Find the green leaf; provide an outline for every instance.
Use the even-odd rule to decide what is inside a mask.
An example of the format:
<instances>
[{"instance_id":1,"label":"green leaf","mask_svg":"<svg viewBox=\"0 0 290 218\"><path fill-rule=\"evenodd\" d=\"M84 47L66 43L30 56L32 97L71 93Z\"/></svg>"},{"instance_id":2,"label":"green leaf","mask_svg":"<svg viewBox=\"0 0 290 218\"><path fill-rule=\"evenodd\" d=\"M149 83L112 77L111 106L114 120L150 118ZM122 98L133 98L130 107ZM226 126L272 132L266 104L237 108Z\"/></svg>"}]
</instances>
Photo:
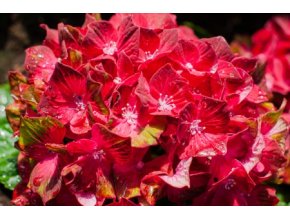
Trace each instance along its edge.
<instances>
[{"instance_id":1,"label":"green leaf","mask_svg":"<svg viewBox=\"0 0 290 218\"><path fill-rule=\"evenodd\" d=\"M281 184L283 185L274 185L274 186L276 190L277 198L278 196L279 200L278 206L290 206L290 197L288 189L289 191L289 185Z\"/></svg>"},{"instance_id":2,"label":"green leaf","mask_svg":"<svg viewBox=\"0 0 290 218\"><path fill-rule=\"evenodd\" d=\"M184 25L194 30L195 35L199 37L200 38L206 38L211 37L211 34L205 29L198 25L194 23L189 21L185 21L184 23L183 21L183 25Z\"/></svg>"},{"instance_id":3,"label":"green leaf","mask_svg":"<svg viewBox=\"0 0 290 218\"><path fill-rule=\"evenodd\" d=\"M4 85L0 85L0 182L8 189L13 190L15 186L19 183L20 179L17 170L17 161L18 151L14 147L14 140L12 136L12 131L7 121L5 113L5 106L12 101L10 94L9 86L6 84Z\"/></svg>"}]
</instances>

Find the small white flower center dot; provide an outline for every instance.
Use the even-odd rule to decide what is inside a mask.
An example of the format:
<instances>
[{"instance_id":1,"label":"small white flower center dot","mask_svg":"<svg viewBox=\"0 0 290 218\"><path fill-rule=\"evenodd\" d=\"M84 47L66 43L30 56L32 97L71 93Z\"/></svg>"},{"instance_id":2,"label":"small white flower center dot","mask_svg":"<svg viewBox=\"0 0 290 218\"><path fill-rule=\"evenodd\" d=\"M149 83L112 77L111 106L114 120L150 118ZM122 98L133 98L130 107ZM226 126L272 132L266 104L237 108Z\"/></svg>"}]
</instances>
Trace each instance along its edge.
<instances>
[{"instance_id":1,"label":"small white flower center dot","mask_svg":"<svg viewBox=\"0 0 290 218\"><path fill-rule=\"evenodd\" d=\"M102 159L105 154L104 150L98 150L100 151L96 151L93 153L93 157L95 160L99 160Z\"/></svg>"},{"instance_id":2,"label":"small white flower center dot","mask_svg":"<svg viewBox=\"0 0 290 218\"><path fill-rule=\"evenodd\" d=\"M192 64L188 62L188 63L185 64L185 67L190 70L194 69L193 68Z\"/></svg>"},{"instance_id":3,"label":"small white flower center dot","mask_svg":"<svg viewBox=\"0 0 290 218\"><path fill-rule=\"evenodd\" d=\"M86 107L86 105L85 105L81 96L74 96L74 100L76 105L79 111L80 110L84 110Z\"/></svg>"},{"instance_id":4,"label":"small white flower center dot","mask_svg":"<svg viewBox=\"0 0 290 218\"><path fill-rule=\"evenodd\" d=\"M106 43L103 49L103 53L109 55L114 55L114 54L117 50L117 46L116 42L112 41L108 42L110 43Z\"/></svg>"},{"instance_id":5,"label":"small white flower center dot","mask_svg":"<svg viewBox=\"0 0 290 218\"><path fill-rule=\"evenodd\" d=\"M121 84L122 81L120 77L115 77L113 81L115 84Z\"/></svg>"},{"instance_id":6,"label":"small white flower center dot","mask_svg":"<svg viewBox=\"0 0 290 218\"><path fill-rule=\"evenodd\" d=\"M158 49L157 49L152 53L149 51L145 51L145 60L150 60L154 58L158 52Z\"/></svg>"},{"instance_id":7,"label":"small white flower center dot","mask_svg":"<svg viewBox=\"0 0 290 218\"><path fill-rule=\"evenodd\" d=\"M137 125L137 123L138 115L136 111L136 107L134 104L133 108L131 105L127 104L125 108L124 106L122 109L122 116L128 124L133 125Z\"/></svg>"},{"instance_id":8,"label":"small white flower center dot","mask_svg":"<svg viewBox=\"0 0 290 218\"><path fill-rule=\"evenodd\" d=\"M231 189L236 185L236 181L233 179L228 179L226 183L225 182L225 186L224 186L226 190L230 190Z\"/></svg>"},{"instance_id":9,"label":"small white flower center dot","mask_svg":"<svg viewBox=\"0 0 290 218\"><path fill-rule=\"evenodd\" d=\"M189 131L191 134L193 136L197 134L203 133L201 132L207 128L205 127L199 126L199 123L202 121L200 120L193 120L190 124Z\"/></svg>"},{"instance_id":10,"label":"small white flower center dot","mask_svg":"<svg viewBox=\"0 0 290 218\"><path fill-rule=\"evenodd\" d=\"M176 109L176 105L173 102L173 98L172 96L164 95L164 97L161 93L160 96L158 100L158 110L161 111L172 111L175 107Z\"/></svg>"}]
</instances>

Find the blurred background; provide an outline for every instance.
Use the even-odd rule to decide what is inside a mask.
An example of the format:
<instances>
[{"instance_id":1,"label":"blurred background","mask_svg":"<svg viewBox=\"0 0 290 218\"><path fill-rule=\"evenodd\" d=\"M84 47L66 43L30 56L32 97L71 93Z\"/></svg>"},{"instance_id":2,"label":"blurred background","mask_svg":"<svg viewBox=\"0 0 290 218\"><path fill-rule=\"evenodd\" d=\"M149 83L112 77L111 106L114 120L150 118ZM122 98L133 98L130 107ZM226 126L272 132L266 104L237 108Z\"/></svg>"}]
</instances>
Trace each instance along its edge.
<instances>
[{"instance_id":1,"label":"blurred background","mask_svg":"<svg viewBox=\"0 0 290 218\"><path fill-rule=\"evenodd\" d=\"M38 26L42 23L46 23L50 28L56 28L58 23L61 22L75 26L80 26L84 21L84 14L67 14L0 14L0 84L5 82L7 79L7 71L13 69L18 68L23 64L24 58L24 50L32 45L40 44L45 36L45 31ZM220 35L224 36L229 42L237 35L245 34L246 35L250 35L263 26L264 24L274 14L177 14L177 20L179 24L186 24L194 28L196 34L200 37L206 37ZM102 19L108 20L113 14L101 14Z\"/></svg>"}]
</instances>

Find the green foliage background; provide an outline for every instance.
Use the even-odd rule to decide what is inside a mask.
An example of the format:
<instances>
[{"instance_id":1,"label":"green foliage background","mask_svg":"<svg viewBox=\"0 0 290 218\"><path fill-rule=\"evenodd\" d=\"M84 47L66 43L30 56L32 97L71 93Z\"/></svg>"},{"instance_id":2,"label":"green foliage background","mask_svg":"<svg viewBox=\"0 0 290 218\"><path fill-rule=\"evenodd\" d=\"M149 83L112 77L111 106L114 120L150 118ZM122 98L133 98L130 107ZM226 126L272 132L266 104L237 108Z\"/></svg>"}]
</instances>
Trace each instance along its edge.
<instances>
[{"instance_id":1,"label":"green foliage background","mask_svg":"<svg viewBox=\"0 0 290 218\"><path fill-rule=\"evenodd\" d=\"M12 131L7 121L5 113L5 106L12 101L10 93L9 87L6 83L5 85L0 85L0 181L4 186L4 187L8 189L13 190L14 188L20 180L17 170L17 159L18 151L14 147L14 140L12 136Z\"/></svg>"}]
</instances>

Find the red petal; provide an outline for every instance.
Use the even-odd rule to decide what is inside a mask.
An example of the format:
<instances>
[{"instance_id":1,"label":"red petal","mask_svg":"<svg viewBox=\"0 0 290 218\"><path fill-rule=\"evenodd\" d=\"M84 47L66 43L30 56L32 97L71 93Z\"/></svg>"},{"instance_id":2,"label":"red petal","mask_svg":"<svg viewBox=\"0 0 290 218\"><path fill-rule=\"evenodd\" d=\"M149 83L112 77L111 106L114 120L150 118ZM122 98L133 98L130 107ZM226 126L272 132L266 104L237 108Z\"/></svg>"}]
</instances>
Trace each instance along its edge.
<instances>
[{"instance_id":1,"label":"red petal","mask_svg":"<svg viewBox=\"0 0 290 218\"><path fill-rule=\"evenodd\" d=\"M31 47L26 50L26 55L25 62L24 64L26 69L30 74L30 75L34 80L38 80L44 82L48 82L55 68L56 62L57 64L57 59L51 49L45 46L33 46L35 47Z\"/></svg>"},{"instance_id":2,"label":"red petal","mask_svg":"<svg viewBox=\"0 0 290 218\"><path fill-rule=\"evenodd\" d=\"M159 51L157 51L161 54L168 53L172 51L176 45L178 40L178 34L177 29L165 29L160 35L160 42Z\"/></svg>"},{"instance_id":3,"label":"red petal","mask_svg":"<svg viewBox=\"0 0 290 218\"><path fill-rule=\"evenodd\" d=\"M61 53L60 45L59 42L59 38L58 31L54 29L50 29L46 24L42 24L40 25L45 31L46 29L46 37L44 41L43 40L43 45L44 45L50 48L54 53L56 57L60 57Z\"/></svg>"},{"instance_id":4,"label":"red petal","mask_svg":"<svg viewBox=\"0 0 290 218\"><path fill-rule=\"evenodd\" d=\"M248 197L247 201L249 206L272 206L276 205L279 201L279 200L276 195L276 190L273 188L262 185L257 185L252 192Z\"/></svg>"},{"instance_id":5,"label":"red petal","mask_svg":"<svg viewBox=\"0 0 290 218\"><path fill-rule=\"evenodd\" d=\"M249 176L243 167L237 161L233 160L227 161L222 157L216 157L213 159L212 168L211 170L213 175L212 176L215 183L204 193L194 200L194 205L221 205L225 206L238 205L247 205L247 195L251 193L251 192L255 186L255 184Z\"/></svg>"},{"instance_id":6,"label":"red petal","mask_svg":"<svg viewBox=\"0 0 290 218\"><path fill-rule=\"evenodd\" d=\"M164 29L173 28L177 26L176 20L176 16L172 14L162 13L150 13L146 14L133 14L133 20L135 24L136 25L144 28L151 29Z\"/></svg>"},{"instance_id":7,"label":"red petal","mask_svg":"<svg viewBox=\"0 0 290 218\"><path fill-rule=\"evenodd\" d=\"M190 28L186 26L179 26L178 29L178 38L182 40L196 40L197 38L197 37L194 33L194 31Z\"/></svg>"},{"instance_id":8,"label":"red petal","mask_svg":"<svg viewBox=\"0 0 290 218\"><path fill-rule=\"evenodd\" d=\"M180 40L174 50L170 56L171 56L173 60L180 62L182 65L186 65L188 63L192 64L192 68L193 67L199 58L199 52L194 43L190 41Z\"/></svg>"},{"instance_id":9,"label":"red petal","mask_svg":"<svg viewBox=\"0 0 290 218\"><path fill-rule=\"evenodd\" d=\"M173 187L177 188L181 188L186 187L190 188L190 181L189 174L189 170L192 160L192 158L188 158L188 159L181 160L176 169L176 171L174 175L172 176L159 176L163 181Z\"/></svg>"},{"instance_id":10,"label":"red petal","mask_svg":"<svg viewBox=\"0 0 290 218\"><path fill-rule=\"evenodd\" d=\"M155 52L159 47L160 43L160 39L158 35L154 30L148 29L143 29L143 27L140 31L140 50L141 48L144 52L148 52L148 50L151 54Z\"/></svg>"},{"instance_id":11,"label":"red petal","mask_svg":"<svg viewBox=\"0 0 290 218\"><path fill-rule=\"evenodd\" d=\"M81 205L86 206L95 206L97 202L96 196L94 194L90 193L79 193L75 194L76 198Z\"/></svg>"},{"instance_id":12,"label":"red petal","mask_svg":"<svg viewBox=\"0 0 290 218\"><path fill-rule=\"evenodd\" d=\"M164 113L171 114L171 110L177 115L185 105L187 101L186 100L186 93L188 88L187 81L177 74L171 66L168 64L163 67L157 72L153 75L149 83L152 96L157 100L166 102L162 102L168 106L173 107L169 112L166 108L159 110L162 105L155 105L154 112ZM166 100L166 95L172 100Z\"/></svg>"},{"instance_id":13,"label":"red petal","mask_svg":"<svg viewBox=\"0 0 290 218\"><path fill-rule=\"evenodd\" d=\"M221 60L231 61L233 58L234 57L229 46L227 42L223 37L219 36L215 37L209 38L206 39L203 39L203 41L207 42L211 45L215 52L218 58Z\"/></svg>"},{"instance_id":14,"label":"red petal","mask_svg":"<svg viewBox=\"0 0 290 218\"><path fill-rule=\"evenodd\" d=\"M223 155L226 153L227 137L226 135L221 135L205 133L194 137L189 141L188 145L186 144L185 143L186 149L185 147L183 154L182 152L181 158L186 158L194 156L205 157L219 155Z\"/></svg>"},{"instance_id":15,"label":"red petal","mask_svg":"<svg viewBox=\"0 0 290 218\"><path fill-rule=\"evenodd\" d=\"M87 139L80 139L80 140L73 142L71 142L66 145L67 147L68 152L73 155L81 155L93 153L97 148L97 143L94 141Z\"/></svg>"},{"instance_id":16,"label":"red petal","mask_svg":"<svg viewBox=\"0 0 290 218\"><path fill-rule=\"evenodd\" d=\"M126 17L122 22L118 30L119 36L118 43L118 50L119 52L124 51L127 56L133 61L136 61L138 57L139 52L139 48L140 32L139 28L134 25L131 17Z\"/></svg>"},{"instance_id":17,"label":"red petal","mask_svg":"<svg viewBox=\"0 0 290 218\"><path fill-rule=\"evenodd\" d=\"M85 84L86 78L78 72L67 66L59 63L60 64L57 64L54 72L52 76L50 81L50 85L52 86L53 91L54 91L58 90L63 96L71 99L76 95L80 96L84 95L85 91ZM71 88L74 87L73 89Z\"/></svg>"},{"instance_id":18,"label":"red petal","mask_svg":"<svg viewBox=\"0 0 290 218\"><path fill-rule=\"evenodd\" d=\"M80 111L76 113L75 113L70 121L70 130L75 134L84 134L90 131L91 129L91 125L90 127L89 121L87 117L86 111Z\"/></svg>"},{"instance_id":19,"label":"red petal","mask_svg":"<svg viewBox=\"0 0 290 218\"><path fill-rule=\"evenodd\" d=\"M129 57L123 52L122 51L119 55L118 61L117 63L118 75L121 79L123 81L129 77L130 76L134 74L134 68L132 63Z\"/></svg>"},{"instance_id":20,"label":"red petal","mask_svg":"<svg viewBox=\"0 0 290 218\"><path fill-rule=\"evenodd\" d=\"M104 21L96 21L98 22L94 22L88 25L88 32L86 36L85 40L87 40L99 49L103 49L104 45L109 42L112 41L116 42L118 37L117 36L117 32L110 22Z\"/></svg>"},{"instance_id":21,"label":"red petal","mask_svg":"<svg viewBox=\"0 0 290 218\"><path fill-rule=\"evenodd\" d=\"M192 104L188 104L180 114L179 126L177 130L177 136L182 144L182 146L186 146L182 155L182 158L186 158L192 156L210 156L222 154L225 154L226 150L227 139L227 135L222 133L227 132L227 126L229 119L228 113L225 108L226 104L223 102L218 101L200 96L194 96L195 99ZM193 127L193 133L190 129Z\"/></svg>"},{"instance_id":22,"label":"red petal","mask_svg":"<svg viewBox=\"0 0 290 218\"><path fill-rule=\"evenodd\" d=\"M213 49L210 45L210 44L203 41L195 41L194 43L197 48L199 52L199 58L196 62L195 67L196 70L203 71L210 71L216 63L217 61L217 55L216 55L214 50Z\"/></svg>"},{"instance_id":23,"label":"red petal","mask_svg":"<svg viewBox=\"0 0 290 218\"><path fill-rule=\"evenodd\" d=\"M104 126L100 124L95 124L92 128L92 140L93 140L98 143L99 148L101 148L105 150L116 162L122 163L128 161L131 151L131 146L130 142L131 142L130 138L127 138L119 136L115 134L109 130Z\"/></svg>"}]
</instances>

